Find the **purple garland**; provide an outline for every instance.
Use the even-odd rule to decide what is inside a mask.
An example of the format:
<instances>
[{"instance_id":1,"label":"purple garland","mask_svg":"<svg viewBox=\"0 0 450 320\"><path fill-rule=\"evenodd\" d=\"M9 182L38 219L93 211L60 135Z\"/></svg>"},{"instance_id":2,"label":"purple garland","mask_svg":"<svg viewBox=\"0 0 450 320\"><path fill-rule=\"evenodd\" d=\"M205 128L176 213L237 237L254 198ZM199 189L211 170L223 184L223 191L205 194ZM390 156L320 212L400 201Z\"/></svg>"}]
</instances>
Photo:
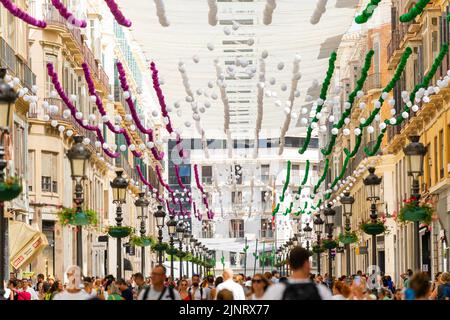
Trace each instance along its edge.
<instances>
[{"instance_id":1,"label":"purple garland","mask_svg":"<svg viewBox=\"0 0 450 320\"><path fill-rule=\"evenodd\" d=\"M51 0L52 3L55 8L59 11L60 15L64 18L70 23L75 26L77 26L81 28L86 28L87 24L88 23L84 20L76 19L72 12L69 11L60 0Z\"/></svg>"},{"instance_id":2,"label":"purple garland","mask_svg":"<svg viewBox=\"0 0 450 320\"><path fill-rule=\"evenodd\" d=\"M154 188L152 184L145 179L145 177L144 177L140 167L137 164L136 167L135 167L142 182L150 188L152 192L157 188ZM164 200L159 193L158 189L155 193L156 193L156 197L158 201L162 203Z\"/></svg>"},{"instance_id":3,"label":"purple garland","mask_svg":"<svg viewBox=\"0 0 450 320\"><path fill-rule=\"evenodd\" d=\"M83 62L82 66L85 76L86 81L88 86L89 94L96 97L96 101L95 102L100 112L101 116L106 116L106 110L105 110L101 99L97 93L95 87L94 83L92 79L88 64ZM115 126L109 121L105 122L105 124L113 133L118 134L122 134L124 137L128 146L130 146L132 143L131 139L127 131L123 128L116 130ZM135 157L141 158L143 154L135 150L132 152Z\"/></svg>"},{"instance_id":4,"label":"purple garland","mask_svg":"<svg viewBox=\"0 0 450 320\"><path fill-rule=\"evenodd\" d=\"M131 111L131 115L138 129L144 134L148 135L149 141L153 142L154 138L152 129L146 129L142 124L140 120L136 111L136 108L133 101L131 97L127 97L126 101ZM121 82L121 87L123 91L129 91L129 85L128 85L125 71L121 62L116 63L118 69L120 84ZM156 160L162 160L164 157L164 152L159 152L156 147L151 147L151 151L153 155Z\"/></svg>"},{"instance_id":5,"label":"purple garland","mask_svg":"<svg viewBox=\"0 0 450 320\"><path fill-rule=\"evenodd\" d=\"M24 11L19 8L9 0L0 0L0 1L4 6L11 14L27 23L36 27L42 28L46 28L47 24L45 21L39 20L31 16Z\"/></svg>"},{"instance_id":6,"label":"purple garland","mask_svg":"<svg viewBox=\"0 0 450 320\"><path fill-rule=\"evenodd\" d=\"M120 10L118 6L115 2L114 0L105 0L105 1L114 17L119 24L126 27L131 27L132 23L129 19L125 18L125 17Z\"/></svg>"},{"instance_id":7,"label":"purple garland","mask_svg":"<svg viewBox=\"0 0 450 320\"><path fill-rule=\"evenodd\" d=\"M105 143L103 136L100 129L96 126L90 125L84 125L82 120L76 118L77 109L70 101L63 89L59 81L58 76L55 71L52 63L48 63L47 66L48 74L52 80L53 85L61 98L65 104L70 110L72 116L79 125L83 128L90 131L95 131L98 139L102 145ZM107 149L103 149L106 155L112 158L116 158L120 157L120 153L116 152L115 154Z\"/></svg>"},{"instance_id":8,"label":"purple garland","mask_svg":"<svg viewBox=\"0 0 450 320\"><path fill-rule=\"evenodd\" d=\"M208 217L211 221L213 219L214 215L214 213L209 209L209 205L207 199L206 194L203 187L200 183L198 169L198 167L196 163L194 166L194 171L197 188L201 191L202 195L202 199L205 206L208 212Z\"/></svg>"},{"instance_id":9,"label":"purple garland","mask_svg":"<svg viewBox=\"0 0 450 320\"><path fill-rule=\"evenodd\" d=\"M171 194L172 198L174 197L174 190L171 189L169 185L165 182L162 176L161 170L159 166L157 165L155 166L158 179L161 184L165 187L167 191Z\"/></svg>"}]
</instances>

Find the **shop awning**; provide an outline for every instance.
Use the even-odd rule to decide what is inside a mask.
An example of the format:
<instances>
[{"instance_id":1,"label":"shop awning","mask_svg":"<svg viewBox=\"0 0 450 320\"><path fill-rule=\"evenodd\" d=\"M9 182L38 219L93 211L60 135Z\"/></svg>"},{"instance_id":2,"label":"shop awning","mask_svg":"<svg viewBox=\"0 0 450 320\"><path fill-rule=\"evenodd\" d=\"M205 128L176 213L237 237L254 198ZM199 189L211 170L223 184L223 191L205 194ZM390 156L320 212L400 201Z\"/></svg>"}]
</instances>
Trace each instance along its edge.
<instances>
[{"instance_id":1,"label":"shop awning","mask_svg":"<svg viewBox=\"0 0 450 320\"><path fill-rule=\"evenodd\" d=\"M9 221L9 248L10 266L17 270L21 268L22 266L30 264L42 251L48 244L46 236L42 233L23 222L15 221Z\"/></svg>"}]
</instances>

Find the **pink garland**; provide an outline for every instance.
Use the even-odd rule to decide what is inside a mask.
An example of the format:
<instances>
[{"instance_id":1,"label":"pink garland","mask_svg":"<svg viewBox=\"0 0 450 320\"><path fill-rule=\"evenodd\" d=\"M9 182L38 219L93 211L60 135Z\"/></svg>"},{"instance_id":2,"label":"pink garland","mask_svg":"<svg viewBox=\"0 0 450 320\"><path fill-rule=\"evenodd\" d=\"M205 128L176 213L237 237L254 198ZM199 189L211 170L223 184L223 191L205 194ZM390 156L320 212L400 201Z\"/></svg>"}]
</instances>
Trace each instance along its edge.
<instances>
[{"instance_id":1,"label":"pink garland","mask_svg":"<svg viewBox=\"0 0 450 320\"><path fill-rule=\"evenodd\" d=\"M3 5L11 14L27 23L36 27L42 28L46 28L47 24L45 21L39 20L31 16L24 11L19 8L9 0L0 0L0 1Z\"/></svg>"},{"instance_id":2,"label":"pink garland","mask_svg":"<svg viewBox=\"0 0 450 320\"><path fill-rule=\"evenodd\" d=\"M167 109L164 96L160 87L160 85L158 77L158 71L154 62L151 62L151 67L153 83L154 88L157 95L163 117L167 118L168 122L166 126L167 131L171 134L173 132L173 128L171 122Z\"/></svg>"},{"instance_id":3,"label":"pink garland","mask_svg":"<svg viewBox=\"0 0 450 320\"><path fill-rule=\"evenodd\" d=\"M161 170L159 166L157 164L156 167L156 171L159 182L165 187L167 191L171 194L171 195L173 199L174 190L171 189L169 185L165 182L162 176Z\"/></svg>"},{"instance_id":4,"label":"pink garland","mask_svg":"<svg viewBox=\"0 0 450 320\"><path fill-rule=\"evenodd\" d=\"M59 11L60 15L64 18L70 23L75 26L77 26L81 28L86 28L87 24L88 23L84 20L76 19L72 12L69 11L60 0L51 0L52 3L55 8Z\"/></svg>"},{"instance_id":5,"label":"pink garland","mask_svg":"<svg viewBox=\"0 0 450 320\"><path fill-rule=\"evenodd\" d=\"M214 215L214 213L209 209L209 205L207 199L206 194L203 187L200 183L200 182L197 163L194 166L194 171L197 188L201 191L202 195L202 199L205 206L208 212L208 217L211 221L213 219Z\"/></svg>"},{"instance_id":6,"label":"pink garland","mask_svg":"<svg viewBox=\"0 0 450 320\"><path fill-rule=\"evenodd\" d=\"M156 189L158 191L154 192L156 193L156 197L159 202L164 202L164 200L159 193L159 192L151 183L147 181L143 175L143 174L140 167L137 164L136 167L135 167L142 182L150 188L152 192Z\"/></svg>"},{"instance_id":7,"label":"pink garland","mask_svg":"<svg viewBox=\"0 0 450 320\"><path fill-rule=\"evenodd\" d=\"M120 25L127 27L131 27L132 23L129 19L125 18L125 17L120 10L118 6L115 2L114 0L105 0L105 1L116 20Z\"/></svg>"},{"instance_id":8,"label":"pink garland","mask_svg":"<svg viewBox=\"0 0 450 320\"><path fill-rule=\"evenodd\" d=\"M70 110L72 116L79 125L83 128L90 131L95 131L98 138L102 145L105 143L103 136L100 129L96 126L90 125L84 125L82 120L76 118L77 109L70 101L63 89L59 81L58 76L55 71L52 63L48 63L47 66L48 74L52 80L53 85L61 98L65 104ZM112 158L116 158L120 157L120 153L116 152L115 154L107 149L103 149L106 155Z\"/></svg>"},{"instance_id":9,"label":"pink garland","mask_svg":"<svg viewBox=\"0 0 450 320\"><path fill-rule=\"evenodd\" d=\"M101 99L97 93L95 87L94 83L92 79L88 64L83 62L82 66L85 76L86 81L88 86L89 94L96 97L96 101L95 102L98 108L101 115L104 116L106 115L106 110L105 110ZM127 131L123 128L116 130L115 126L109 121L105 122L105 124L113 133L118 134L122 134L125 138L127 144L129 147L132 143L131 139ZM142 153L135 150L132 152L134 156L138 158L142 157Z\"/></svg>"},{"instance_id":10,"label":"pink garland","mask_svg":"<svg viewBox=\"0 0 450 320\"><path fill-rule=\"evenodd\" d=\"M137 114L135 106L133 101L131 97L125 99L131 111L131 115L138 129L144 134L148 135L149 141L153 142L154 138L152 129L146 129L142 124ZM125 71L121 62L116 63L118 70L120 83L123 91L129 91L129 87L128 85ZM162 160L164 157L164 152L159 152L156 147L151 147L151 151L153 155L156 160Z\"/></svg>"}]
</instances>

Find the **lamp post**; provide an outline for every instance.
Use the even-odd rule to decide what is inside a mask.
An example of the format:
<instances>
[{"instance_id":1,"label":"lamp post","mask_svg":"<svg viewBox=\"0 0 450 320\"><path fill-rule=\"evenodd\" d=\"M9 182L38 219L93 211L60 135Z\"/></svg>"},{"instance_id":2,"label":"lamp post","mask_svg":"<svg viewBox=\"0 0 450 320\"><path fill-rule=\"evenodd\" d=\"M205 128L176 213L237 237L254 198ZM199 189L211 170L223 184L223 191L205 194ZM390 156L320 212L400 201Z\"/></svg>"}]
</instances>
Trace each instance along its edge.
<instances>
[{"instance_id":1,"label":"lamp post","mask_svg":"<svg viewBox=\"0 0 450 320\"><path fill-rule=\"evenodd\" d=\"M180 253L182 252L183 246L183 241L185 229L183 223L179 223L177 227L176 226L176 231L177 237L179 241L179 247ZM180 270L180 274L179 279L182 279L183 271L183 266L182 262L183 260L181 255L181 253L179 259L180 263L179 266Z\"/></svg>"},{"instance_id":2,"label":"lamp post","mask_svg":"<svg viewBox=\"0 0 450 320\"><path fill-rule=\"evenodd\" d=\"M309 242L311 238L312 230L314 230L310 227L310 223L309 222L305 224L307 225L303 228L304 235L305 233L306 244L306 248L309 252L310 248L310 242Z\"/></svg>"},{"instance_id":3,"label":"lamp post","mask_svg":"<svg viewBox=\"0 0 450 320\"><path fill-rule=\"evenodd\" d=\"M341 203L343 207L343 210L345 218L345 232L350 232L351 230L351 223L350 218L352 215L352 206L355 200L350 194L351 193L346 192L342 198L341 196ZM346 272L347 276L350 276L351 272L351 265L350 248L350 244L345 244L346 260Z\"/></svg>"},{"instance_id":4,"label":"lamp post","mask_svg":"<svg viewBox=\"0 0 450 320\"><path fill-rule=\"evenodd\" d=\"M83 143L83 136L74 136L74 141L75 143L72 147L67 153L67 156L70 161L71 169L71 176L73 181L75 181L75 185L74 202L76 206L76 214L82 213L82 205L84 201L82 181L86 178L86 173L87 163L91 156L91 152L87 149ZM82 236L82 224L88 224L88 221L78 221L77 230L77 264L83 271Z\"/></svg>"},{"instance_id":5,"label":"lamp post","mask_svg":"<svg viewBox=\"0 0 450 320\"><path fill-rule=\"evenodd\" d=\"M407 158L408 162L408 176L412 177L412 185L411 196L415 198L415 202L418 203L421 197L420 190L419 177L423 175L424 162L424 158L427 152L427 148L420 141L420 136L409 136L410 143L404 148L404 152ZM414 221L414 228L415 236L414 240L415 260L415 266L416 270L421 270L420 246L419 221Z\"/></svg>"},{"instance_id":6,"label":"lamp post","mask_svg":"<svg viewBox=\"0 0 450 320\"><path fill-rule=\"evenodd\" d=\"M328 240L332 240L333 236L334 222L334 218L336 214L336 211L331 207L333 206L329 203L325 209L324 212L326 226L328 234ZM332 268L332 249L328 249L328 267L330 283L329 284L331 289L333 284L332 275L333 271Z\"/></svg>"},{"instance_id":7,"label":"lamp post","mask_svg":"<svg viewBox=\"0 0 450 320\"><path fill-rule=\"evenodd\" d=\"M1 132L0 141L0 183L4 183L5 179L5 175L4 171L7 166L7 162L4 158L5 154L4 141L4 136L8 134L13 113L14 105L17 99L17 94L14 89L5 80L6 72L6 68L0 68L0 134ZM2 300L5 292L4 282L6 278L7 269L9 264L8 227L8 221L4 215L4 203L2 200L0 203L0 300Z\"/></svg>"},{"instance_id":8,"label":"lamp post","mask_svg":"<svg viewBox=\"0 0 450 320\"><path fill-rule=\"evenodd\" d=\"M174 216L170 216L170 218L167 223L169 238L170 236L170 243L169 241L171 253L170 255L171 259L170 264L171 270L170 274L173 281L174 277L174 257L173 253L174 249L174 237L176 236L177 232L177 222L174 218Z\"/></svg>"},{"instance_id":9,"label":"lamp post","mask_svg":"<svg viewBox=\"0 0 450 320\"><path fill-rule=\"evenodd\" d=\"M383 179L375 174L375 168L371 167L368 168L369 174L363 181L366 188L367 196L368 194L367 201L371 201L371 207L370 212L371 210L370 218L374 224L376 223L378 218L376 204L379 199L380 201L380 185ZM372 235L372 265L377 265L377 256L376 239L376 235Z\"/></svg>"},{"instance_id":10,"label":"lamp post","mask_svg":"<svg viewBox=\"0 0 450 320\"><path fill-rule=\"evenodd\" d=\"M320 247L321 241L321 235L323 231L323 229L324 221L321 219L320 214L317 214L314 220L313 219L314 230L316 234L317 238L317 242ZM321 255L318 251L317 256L317 264L318 274L320 274L321 270Z\"/></svg>"},{"instance_id":11,"label":"lamp post","mask_svg":"<svg viewBox=\"0 0 450 320\"><path fill-rule=\"evenodd\" d=\"M190 243L191 245L191 251L192 259L191 263L192 275L196 274L195 273L195 269L194 268L195 266L194 261L196 256L195 255L195 248L197 240L191 235Z\"/></svg>"},{"instance_id":12,"label":"lamp post","mask_svg":"<svg viewBox=\"0 0 450 320\"><path fill-rule=\"evenodd\" d=\"M135 205L138 209L139 214L137 218L140 220L140 233L141 237L144 237L146 233L146 224L145 222L148 217L148 208L150 204L150 203L145 197L145 193L139 193L139 198L135 201ZM141 246L141 272L145 277L145 246Z\"/></svg>"},{"instance_id":13,"label":"lamp post","mask_svg":"<svg viewBox=\"0 0 450 320\"><path fill-rule=\"evenodd\" d=\"M163 234L162 230L164 226L164 223L166 214L163 210L163 206L160 205L156 208L158 209L154 214L154 216L156 220L156 225L158 229L158 242L161 247L163 239ZM158 253L158 264L161 265L163 264L163 251L159 250Z\"/></svg>"},{"instance_id":14,"label":"lamp post","mask_svg":"<svg viewBox=\"0 0 450 320\"><path fill-rule=\"evenodd\" d=\"M200 259L201 248L202 244L201 242L197 241L196 244L196 258L199 259ZM196 269L196 273L200 275L201 270L200 269L200 264L197 264Z\"/></svg>"},{"instance_id":15,"label":"lamp post","mask_svg":"<svg viewBox=\"0 0 450 320\"><path fill-rule=\"evenodd\" d=\"M126 191L128 187L128 181L122 176L124 171L117 171L114 180L110 183L113 193L113 203L116 204L116 217L115 219L117 226L121 226L123 221L122 214L123 214L122 210L122 206L126 201ZM122 247L121 238L117 238L117 261L116 274L117 278L122 278Z\"/></svg>"},{"instance_id":16,"label":"lamp post","mask_svg":"<svg viewBox=\"0 0 450 320\"><path fill-rule=\"evenodd\" d=\"M186 248L186 253L189 253L189 247L191 234L190 233L188 230L189 229L186 229L183 237L184 237L185 244ZM189 262L190 261L186 260L186 276L189 277Z\"/></svg>"}]
</instances>

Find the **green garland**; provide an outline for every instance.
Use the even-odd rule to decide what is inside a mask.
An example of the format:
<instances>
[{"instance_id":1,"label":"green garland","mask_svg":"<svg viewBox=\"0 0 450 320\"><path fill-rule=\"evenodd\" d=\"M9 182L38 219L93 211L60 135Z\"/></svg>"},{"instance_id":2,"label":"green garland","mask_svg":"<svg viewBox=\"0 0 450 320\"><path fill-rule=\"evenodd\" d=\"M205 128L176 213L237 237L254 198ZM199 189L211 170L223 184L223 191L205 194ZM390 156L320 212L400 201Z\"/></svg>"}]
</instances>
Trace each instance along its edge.
<instances>
[{"instance_id":1,"label":"green garland","mask_svg":"<svg viewBox=\"0 0 450 320\"><path fill-rule=\"evenodd\" d=\"M315 186L314 189L313 193L316 194L321 184L325 181L327 173L328 173L329 161L328 157L325 161L325 164L323 173L321 177Z\"/></svg>"},{"instance_id":2,"label":"green garland","mask_svg":"<svg viewBox=\"0 0 450 320\"><path fill-rule=\"evenodd\" d=\"M377 7L381 0L370 0L363 12L355 18L355 22L358 24L362 24L365 23L372 17L373 13Z\"/></svg>"},{"instance_id":3,"label":"green garland","mask_svg":"<svg viewBox=\"0 0 450 320\"><path fill-rule=\"evenodd\" d=\"M327 95L328 89L330 85L332 76L333 76L335 68L335 64L337 57L337 56L336 52L333 52L330 57L329 62L329 64L326 77L323 83L320 95L320 99L324 101L325 102ZM297 151L301 154L304 154L307 149L309 145L312 133L312 128L310 124L307 130L307 135L304 142L303 146ZM320 113L324 104L317 106L316 113ZM312 121L312 123L317 122L318 122L318 120L317 116L315 116Z\"/></svg>"},{"instance_id":4,"label":"green garland","mask_svg":"<svg viewBox=\"0 0 450 320\"><path fill-rule=\"evenodd\" d=\"M350 104L350 108L346 109L343 113L340 119L336 125L334 125L334 128L341 129L345 123L345 119L349 117L351 113L354 102L357 96L358 92L362 90L367 78L369 70L371 66L371 61L374 54L374 50L370 50L366 55L364 65L362 69L360 78L358 79L356 88L350 93L349 97L347 102ZM326 149L321 150L322 154L326 156L331 154L333 148L336 142L337 135L332 135L331 139Z\"/></svg>"},{"instance_id":5,"label":"green garland","mask_svg":"<svg viewBox=\"0 0 450 320\"><path fill-rule=\"evenodd\" d=\"M293 202L291 202L289 208L287 208L284 214L284 216L285 216L291 213L293 208Z\"/></svg>"},{"instance_id":6,"label":"green garland","mask_svg":"<svg viewBox=\"0 0 450 320\"><path fill-rule=\"evenodd\" d=\"M127 237L131 234L134 233L134 228L129 226L110 226L107 228L107 232L111 237L118 238L123 238Z\"/></svg>"},{"instance_id":7,"label":"green garland","mask_svg":"<svg viewBox=\"0 0 450 320\"><path fill-rule=\"evenodd\" d=\"M438 68L442 63L443 60L449 49L447 44L443 44L439 54L433 63L432 67L423 80L420 84L416 85L410 96L410 102L414 102L416 93L422 88L428 87L430 82L436 73ZM387 130L387 126L391 125L389 120L385 120L386 128L382 129L378 137L377 136L377 141L372 150L370 150L365 146L364 151L367 156L374 156L379 150L381 146L382 141ZM405 120L402 116L398 116L396 120L396 125L401 124ZM404 111L409 113L410 109L406 104L404 110Z\"/></svg>"},{"instance_id":8,"label":"green garland","mask_svg":"<svg viewBox=\"0 0 450 320\"><path fill-rule=\"evenodd\" d=\"M170 246L166 243L162 243L156 242L158 243L155 243L151 246L151 250L155 252L167 252L170 248Z\"/></svg>"},{"instance_id":9,"label":"green garland","mask_svg":"<svg viewBox=\"0 0 450 320\"><path fill-rule=\"evenodd\" d=\"M290 159L287 163L287 174L285 182L283 188L282 194L280 198L280 202L283 202L284 200L286 191L289 185L291 172L291 163Z\"/></svg>"},{"instance_id":10,"label":"green garland","mask_svg":"<svg viewBox=\"0 0 450 320\"><path fill-rule=\"evenodd\" d=\"M331 250L336 248L338 245L337 241L335 240L324 239L323 241L322 239L322 247L325 249Z\"/></svg>"},{"instance_id":11,"label":"green garland","mask_svg":"<svg viewBox=\"0 0 450 320\"><path fill-rule=\"evenodd\" d=\"M403 23L408 22L414 20L417 16L421 14L426 6L431 0L419 0L415 5L415 6L411 8L408 12L402 15L401 15L399 20Z\"/></svg>"}]
</instances>

